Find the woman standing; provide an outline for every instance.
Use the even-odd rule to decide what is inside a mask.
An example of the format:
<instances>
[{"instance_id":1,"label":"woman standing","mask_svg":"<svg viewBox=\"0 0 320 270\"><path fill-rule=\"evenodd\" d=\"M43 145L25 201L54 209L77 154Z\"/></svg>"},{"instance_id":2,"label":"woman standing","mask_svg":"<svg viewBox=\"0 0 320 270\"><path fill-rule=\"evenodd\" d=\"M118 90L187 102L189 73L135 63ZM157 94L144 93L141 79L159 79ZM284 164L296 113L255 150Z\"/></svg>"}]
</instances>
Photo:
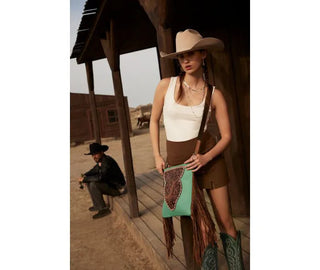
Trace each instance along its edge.
<instances>
[{"instance_id":1,"label":"woman standing","mask_svg":"<svg viewBox=\"0 0 320 270\"><path fill-rule=\"evenodd\" d=\"M162 79L156 89L152 110L150 125L150 133L157 171L162 175L166 164L170 166L187 163L187 168L195 172L196 181L200 189L206 189L212 204L217 222L221 231L220 235L223 245L229 269L244 269L241 250L240 231L236 231L231 214L228 195L228 176L224 159L222 154L231 140L231 132L226 102L220 90L209 86L205 59L208 51L216 51L224 49L223 43L217 38L203 38L196 30L188 29L183 32L178 32L176 36L176 52L169 54L161 52L161 57L172 58L177 58L182 72L179 76ZM195 260L202 265L202 269L217 269L217 249L214 224L207 221L210 217L208 212L206 208L204 214L196 217L181 217L181 222L189 222L193 234L200 233L204 236L197 242L193 236L193 251L201 250L199 256L195 256ZM199 154L193 154L201 122L206 94L212 89L212 93L209 112L214 110L221 137L217 144L209 133L205 131L201 144ZM167 141L167 158L166 163L160 153L159 140L159 121L163 111L163 115ZM174 235L172 222L164 218L164 225L168 254L172 254ZM198 192L199 199L203 204L204 198L202 192ZM186 260L190 260L187 253Z\"/></svg>"}]
</instances>

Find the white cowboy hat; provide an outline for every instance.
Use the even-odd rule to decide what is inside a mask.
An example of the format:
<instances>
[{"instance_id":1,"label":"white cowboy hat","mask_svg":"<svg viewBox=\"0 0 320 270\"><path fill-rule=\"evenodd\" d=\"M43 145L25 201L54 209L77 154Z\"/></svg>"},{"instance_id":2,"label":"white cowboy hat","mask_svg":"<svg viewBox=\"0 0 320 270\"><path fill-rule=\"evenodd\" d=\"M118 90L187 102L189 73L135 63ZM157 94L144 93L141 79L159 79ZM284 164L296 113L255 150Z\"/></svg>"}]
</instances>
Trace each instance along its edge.
<instances>
[{"instance_id":1,"label":"white cowboy hat","mask_svg":"<svg viewBox=\"0 0 320 270\"><path fill-rule=\"evenodd\" d=\"M219 39L210 37L206 38L203 38L200 33L195 30L191 29L186 29L186 30L182 32L182 31L178 32L176 36L176 52L172 53L166 53L161 51L160 56L164 58L177 58L178 55L185 52L204 49L211 51L221 51L224 49L224 45L222 41Z\"/></svg>"}]
</instances>

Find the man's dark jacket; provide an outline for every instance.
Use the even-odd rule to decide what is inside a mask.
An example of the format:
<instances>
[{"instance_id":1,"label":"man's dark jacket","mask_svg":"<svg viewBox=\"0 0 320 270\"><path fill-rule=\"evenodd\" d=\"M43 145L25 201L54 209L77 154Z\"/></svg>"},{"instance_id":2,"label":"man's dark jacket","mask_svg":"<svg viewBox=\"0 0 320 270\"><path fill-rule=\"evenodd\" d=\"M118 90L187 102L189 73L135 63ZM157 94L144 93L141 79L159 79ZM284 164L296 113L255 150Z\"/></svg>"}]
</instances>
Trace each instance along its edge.
<instances>
[{"instance_id":1,"label":"man's dark jacket","mask_svg":"<svg viewBox=\"0 0 320 270\"><path fill-rule=\"evenodd\" d=\"M85 176L83 182L86 183L94 181L97 182L104 182L116 188L120 188L120 187L125 185L125 179L123 174L117 163L113 158L109 156L104 154L101 160L101 168L98 163L90 170L84 174Z\"/></svg>"}]
</instances>

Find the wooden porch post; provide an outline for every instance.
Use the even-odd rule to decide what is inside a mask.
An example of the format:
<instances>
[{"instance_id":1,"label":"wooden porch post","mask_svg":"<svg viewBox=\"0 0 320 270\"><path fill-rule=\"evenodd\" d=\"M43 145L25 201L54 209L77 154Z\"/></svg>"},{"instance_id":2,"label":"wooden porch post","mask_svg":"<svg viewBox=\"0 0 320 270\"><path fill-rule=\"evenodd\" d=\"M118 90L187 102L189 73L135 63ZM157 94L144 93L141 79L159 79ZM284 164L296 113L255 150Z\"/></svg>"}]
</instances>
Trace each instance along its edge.
<instances>
[{"instance_id":1,"label":"wooden porch post","mask_svg":"<svg viewBox=\"0 0 320 270\"><path fill-rule=\"evenodd\" d=\"M158 50L160 51L169 52L173 52L174 50L174 39L171 28L165 28L161 25L160 25L157 30L157 36ZM177 75L176 74L175 66L174 64L174 60L170 59L164 59L159 56L161 78L169 77Z\"/></svg>"},{"instance_id":2,"label":"wooden porch post","mask_svg":"<svg viewBox=\"0 0 320 270\"><path fill-rule=\"evenodd\" d=\"M120 59L115 42L114 27L112 19L110 22L110 31L106 33L106 39L100 39L101 44L110 66L112 73L117 109L120 126L120 132L122 144L122 148L125 170L128 190L128 194L130 214L131 217L138 217L139 213L137 196L132 156L130 140L129 131L128 121L129 117L125 108L125 102L124 98L119 63Z\"/></svg>"},{"instance_id":3,"label":"wooden porch post","mask_svg":"<svg viewBox=\"0 0 320 270\"><path fill-rule=\"evenodd\" d=\"M98 117L95 99L94 88L93 69L92 65L92 61L88 62L85 62L86 71L87 77L88 86L89 90L89 97L91 112L93 125L95 141L101 144L100 128L99 125Z\"/></svg>"},{"instance_id":4,"label":"wooden porch post","mask_svg":"<svg viewBox=\"0 0 320 270\"><path fill-rule=\"evenodd\" d=\"M132 156L130 140L128 122L129 116L127 115L127 111L125 108L125 103L124 99L121 79L120 70L112 70L112 74L117 106L118 113L120 124L120 131L122 142L122 147L126 176L128 187L128 194L130 213L131 217L138 217L139 213L137 195L136 188L135 179Z\"/></svg>"}]
</instances>

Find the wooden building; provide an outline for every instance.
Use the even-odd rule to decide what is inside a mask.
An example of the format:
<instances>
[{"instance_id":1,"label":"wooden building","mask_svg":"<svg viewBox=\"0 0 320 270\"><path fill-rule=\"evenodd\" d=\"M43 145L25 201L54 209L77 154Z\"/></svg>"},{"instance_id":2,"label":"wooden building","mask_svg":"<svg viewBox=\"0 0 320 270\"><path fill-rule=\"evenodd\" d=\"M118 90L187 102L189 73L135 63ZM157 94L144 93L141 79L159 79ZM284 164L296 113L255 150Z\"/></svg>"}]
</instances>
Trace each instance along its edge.
<instances>
[{"instance_id":1,"label":"wooden building","mask_svg":"<svg viewBox=\"0 0 320 270\"><path fill-rule=\"evenodd\" d=\"M91 112L89 94L70 93L70 142L82 142L95 139L94 134L93 121ZM120 129L115 97L111 95L96 95L96 108L98 117L100 133L102 138L111 137L115 137L120 138ZM123 97L125 98L125 108L129 115L129 111L127 97ZM128 121L129 132L132 132L131 122L132 121Z\"/></svg>"}]
</instances>

